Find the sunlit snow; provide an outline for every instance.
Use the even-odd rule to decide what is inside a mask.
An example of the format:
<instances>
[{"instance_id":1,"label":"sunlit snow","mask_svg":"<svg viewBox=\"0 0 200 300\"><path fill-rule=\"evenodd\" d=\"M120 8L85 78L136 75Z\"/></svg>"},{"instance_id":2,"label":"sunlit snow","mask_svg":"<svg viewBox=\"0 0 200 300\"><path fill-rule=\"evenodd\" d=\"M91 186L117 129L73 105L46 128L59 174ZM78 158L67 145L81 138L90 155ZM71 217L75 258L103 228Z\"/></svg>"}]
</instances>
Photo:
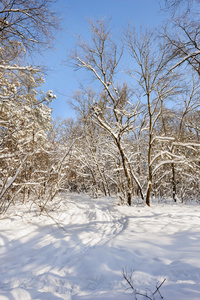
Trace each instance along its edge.
<instances>
[{"instance_id":1,"label":"sunlit snow","mask_svg":"<svg viewBox=\"0 0 200 300\"><path fill-rule=\"evenodd\" d=\"M4 219L0 220L1 227L0 242L0 300L59 299L69 300L88 299L113 299L118 300L135 299L133 290L129 289L127 282L123 279L122 272L123 267L129 275L133 271L133 284L136 290L150 294L166 277L166 282L160 287L160 292L164 299L175 300L200 300L200 206L196 204L153 203L152 207L137 205L132 207L124 206L118 206L116 198L107 198L93 199L86 195L68 194L57 197L57 205L54 210L40 214L38 209L32 207L31 213L28 207L20 205L16 214L16 207L8 212ZM154 299L161 299L158 292ZM139 300L144 298L137 296Z\"/></svg>"}]
</instances>

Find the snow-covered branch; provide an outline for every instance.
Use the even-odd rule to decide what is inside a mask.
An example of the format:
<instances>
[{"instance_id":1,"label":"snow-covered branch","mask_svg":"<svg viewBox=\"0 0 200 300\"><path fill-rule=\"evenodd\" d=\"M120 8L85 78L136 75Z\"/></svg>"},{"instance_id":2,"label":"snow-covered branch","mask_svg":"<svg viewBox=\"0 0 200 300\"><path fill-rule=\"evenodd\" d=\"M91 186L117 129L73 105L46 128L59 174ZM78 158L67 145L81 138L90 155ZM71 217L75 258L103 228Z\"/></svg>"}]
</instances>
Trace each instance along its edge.
<instances>
[{"instance_id":1,"label":"snow-covered branch","mask_svg":"<svg viewBox=\"0 0 200 300\"><path fill-rule=\"evenodd\" d=\"M0 64L0 69L5 70L11 70L9 71L13 70L28 71L40 72L40 69L35 68L31 66L25 66L9 65L4 65Z\"/></svg>"}]
</instances>

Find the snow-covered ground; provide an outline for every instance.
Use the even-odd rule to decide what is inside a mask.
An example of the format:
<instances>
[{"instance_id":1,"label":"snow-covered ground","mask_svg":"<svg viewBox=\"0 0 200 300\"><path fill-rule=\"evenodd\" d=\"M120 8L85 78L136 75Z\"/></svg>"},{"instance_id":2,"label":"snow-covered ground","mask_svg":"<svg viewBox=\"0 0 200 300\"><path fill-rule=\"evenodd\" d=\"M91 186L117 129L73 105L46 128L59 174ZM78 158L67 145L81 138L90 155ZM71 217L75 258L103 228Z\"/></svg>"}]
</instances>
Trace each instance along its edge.
<instances>
[{"instance_id":1,"label":"snow-covered ground","mask_svg":"<svg viewBox=\"0 0 200 300\"><path fill-rule=\"evenodd\" d=\"M68 300L99 299L104 300L108 299L123 300L135 299L133 290L126 290L128 286L121 273L124 267L129 275L133 271L132 278L135 289L152 297L151 292L166 278L165 282L160 289L163 299L176 300L200 300L200 205L154 204L151 208L137 205L133 207L117 206L115 198L92 199L85 195L68 194L67 196L61 195L62 201L57 211L49 211L50 217L44 213L40 215L38 211L33 209L31 213L28 207L20 206L17 214L10 212L5 219L0 220L0 300L61 299ZM160 295L156 292L155 299L161 299ZM137 299L144 299L141 295Z\"/></svg>"}]
</instances>

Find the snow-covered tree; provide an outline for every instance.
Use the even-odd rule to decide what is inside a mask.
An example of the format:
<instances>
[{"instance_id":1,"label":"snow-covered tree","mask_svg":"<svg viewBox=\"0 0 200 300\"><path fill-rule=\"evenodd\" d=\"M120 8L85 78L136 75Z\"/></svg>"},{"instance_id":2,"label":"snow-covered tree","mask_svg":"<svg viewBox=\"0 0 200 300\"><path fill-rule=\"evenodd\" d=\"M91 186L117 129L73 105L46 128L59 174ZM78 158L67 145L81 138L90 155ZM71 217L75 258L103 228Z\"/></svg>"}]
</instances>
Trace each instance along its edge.
<instances>
[{"instance_id":1,"label":"snow-covered tree","mask_svg":"<svg viewBox=\"0 0 200 300\"><path fill-rule=\"evenodd\" d=\"M83 68L89 71L92 76L100 83L102 91L100 97L94 97L91 111L93 120L97 125L104 129L113 140L118 150L119 155L125 178L124 187L125 196L129 205L131 205L133 186L133 180L138 187L143 197L140 183L134 171L129 163L129 159L124 146L124 137L135 128L135 123L139 113L139 102L129 89L126 84L118 85L115 82L114 76L123 53L123 48L120 50L117 44L111 37L111 31L109 23L100 20L96 22L90 21L91 29L91 45L81 40L79 41L78 48L80 50L75 51L72 57L77 68Z\"/></svg>"},{"instance_id":2,"label":"snow-covered tree","mask_svg":"<svg viewBox=\"0 0 200 300\"><path fill-rule=\"evenodd\" d=\"M42 47L48 47L52 38L52 30L57 27L57 21L54 14L51 9L51 1L41 0L34 1L30 0L26 1L18 0L2 0L0 4L0 161L1 159L0 168L1 177L0 184L0 206L1 212L5 211L9 205L13 202L17 195L22 196L24 201L31 193L40 198L46 191L46 184L49 179L48 173L52 163L52 146L49 139L49 134L52 128L51 110L48 105L54 97L53 93L50 91L45 94L39 90L44 81L40 71L37 67L30 66L26 62L26 51L38 50Z\"/></svg>"},{"instance_id":3,"label":"snow-covered tree","mask_svg":"<svg viewBox=\"0 0 200 300\"><path fill-rule=\"evenodd\" d=\"M176 84L177 78L176 74L169 73L167 66L168 60L168 55L165 47L165 43L159 44L156 36L153 32L147 31L138 35L135 31L135 29L129 26L128 30L125 33L126 43L133 61L133 67L130 66L128 73L137 83L141 91L142 99L142 103L144 103L145 110L144 112L143 131L146 131L147 145L146 144L147 154L147 181L146 204L150 206L150 196L153 183L153 178L158 169L167 162L163 161L163 160L168 154L167 148L163 151L162 149L156 150L155 146L158 142L167 143L171 140L171 137L163 136L156 136L156 127L162 117L163 109L163 104L174 95L178 92L177 86ZM160 162L161 157L163 162Z\"/></svg>"},{"instance_id":4,"label":"snow-covered tree","mask_svg":"<svg viewBox=\"0 0 200 300\"><path fill-rule=\"evenodd\" d=\"M93 117L93 98L98 97L91 88L86 91L77 91L74 95L72 104L77 113L78 123L82 133L82 139L76 146L77 163L79 166L79 170L78 174L81 181L86 190L93 190L93 194L103 193L105 195L110 195L112 191L122 194L124 190L119 180L117 175L121 166L119 168L119 153L113 140L106 130L94 122Z\"/></svg>"},{"instance_id":5,"label":"snow-covered tree","mask_svg":"<svg viewBox=\"0 0 200 300\"><path fill-rule=\"evenodd\" d=\"M16 194L23 191L24 197L28 195L34 190L37 195L40 189L40 183L43 185L45 181L44 173L49 164L49 158L48 147L50 147L48 140L48 132L52 129L51 118L51 110L47 105L54 97L51 92L39 95L37 88L43 83L43 79L37 71L30 72L18 71L14 73L4 71L0 73L2 75L0 85L0 112L1 118L0 129L1 145L0 143L1 161L1 190L0 195L1 201L1 205L11 203ZM10 199L10 202L6 202Z\"/></svg>"}]
</instances>

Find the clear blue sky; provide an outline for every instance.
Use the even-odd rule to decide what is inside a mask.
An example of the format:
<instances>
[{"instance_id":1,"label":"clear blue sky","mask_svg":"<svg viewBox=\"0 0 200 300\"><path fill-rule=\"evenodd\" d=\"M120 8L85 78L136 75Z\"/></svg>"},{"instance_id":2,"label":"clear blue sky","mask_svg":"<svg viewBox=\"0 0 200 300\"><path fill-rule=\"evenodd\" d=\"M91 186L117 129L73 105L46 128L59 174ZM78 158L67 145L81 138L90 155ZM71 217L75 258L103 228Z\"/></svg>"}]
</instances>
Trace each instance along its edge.
<instances>
[{"instance_id":1,"label":"clear blue sky","mask_svg":"<svg viewBox=\"0 0 200 300\"><path fill-rule=\"evenodd\" d=\"M160 26L167 16L162 12L160 10L160 0L59 0L53 9L59 12L62 19L61 22L62 30L56 34L57 41L54 42L54 50L45 51L40 57L35 58L35 64L45 65L49 69L45 77L46 82L42 89L46 91L50 89L57 95L57 98L52 105L53 109L53 118L60 116L63 118L73 117L74 113L68 104L67 101L74 91L79 88L79 72L75 71L70 67L65 65L63 61L67 59L67 53L75 46L76 40L76 36L80 35L87 39L88 35L88 24L85 18L97 20L104 17L111 18L111 24L115 32L120 31L122 26L126 26L128 22L136 27L144 26L155 27Z\"/></svg>"}]
</instances>

